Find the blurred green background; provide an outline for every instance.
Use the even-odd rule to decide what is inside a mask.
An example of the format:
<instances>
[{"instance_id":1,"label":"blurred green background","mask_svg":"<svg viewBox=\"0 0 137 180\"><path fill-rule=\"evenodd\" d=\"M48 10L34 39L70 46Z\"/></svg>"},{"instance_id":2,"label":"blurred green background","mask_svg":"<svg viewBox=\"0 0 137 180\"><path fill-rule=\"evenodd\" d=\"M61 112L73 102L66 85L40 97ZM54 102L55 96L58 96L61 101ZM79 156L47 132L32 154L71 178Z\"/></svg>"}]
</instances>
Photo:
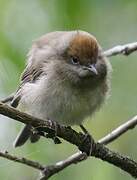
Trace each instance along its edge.
<instances>
[{"instance_id":1,"label":"blurred green background","mask_svg":"<svg viewBox=\"0 0 137 180\"><path fill-rule=\"evenodd\" d=\"M48 32L58 30L64 30L81 29L89 32L96 36L96 37L104 49L104 50L112 47L116 45L136 41L137 33L137 0L101 0L103 1L95 0L41 0L0 0L0 99L15 91L19 82L19 77L24 67L25 63L26 55L31 45L33 40ZM128 57L118 56L110 59L113 68L112 81L112 91L111 96L102 110L93 117L91 121L86 122L85 124L96 140L103 136L119 125L133 116L137 113L137 52ZM7 150L11 153L39 161L45 164L50 164L63 159L77 151L75 147L65 142L60 145L54 145L51 140L46 140L42 138L38 143L34 144L27 143L23 147L15 149L13 148L12 144L22 124L16 122L2 116L0 116L0 150ZM123 180L128 180L132 179L130 176L117 168L111 165L94 158L93 158L77 165L73 165L51 178L53 180L67 180L71 179L86 180L92 179L93 180L114 180L118 179ZM11 162L5 159L0 158L0 179L5 180L32 180L38 178L38 171L20 164ZM110 143L109 148L131 157L137 161L137 145L136 141L137 133L136 129L135 129L127 133L111 144Z\"/></svg>"}]
</instances>

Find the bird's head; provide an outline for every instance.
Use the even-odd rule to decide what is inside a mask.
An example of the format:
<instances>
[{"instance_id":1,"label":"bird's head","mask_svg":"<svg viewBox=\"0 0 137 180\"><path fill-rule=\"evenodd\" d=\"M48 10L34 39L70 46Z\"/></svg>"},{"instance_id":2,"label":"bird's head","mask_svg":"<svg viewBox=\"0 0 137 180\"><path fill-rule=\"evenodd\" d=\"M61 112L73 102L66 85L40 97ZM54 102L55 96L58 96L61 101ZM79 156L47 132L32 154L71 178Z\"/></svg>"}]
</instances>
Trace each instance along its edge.
<instances>
[{"instance_id":1,"label":"bird's head","mask_svg":"<svg viewBox=\"0 0 137 180\"><path fill-rule=\"evenodd\" d=\"M93 86L99 82L101 82L107 75L108 67L108 63L105 57L103 56L101 48L95 37L88 33L83 31L70 31L66 32L57 32L51 33L39 39L36 43L37 47L37 51L35 53L36 62L38 62L37 60L39 57L39 62L45 63L45 67L47 72L48 70L52 72L55 76L56 77L68 82L69 82L75 85L92 86ZM34 64L34 59L33 62Z\"/></svg>"}]
</instances>

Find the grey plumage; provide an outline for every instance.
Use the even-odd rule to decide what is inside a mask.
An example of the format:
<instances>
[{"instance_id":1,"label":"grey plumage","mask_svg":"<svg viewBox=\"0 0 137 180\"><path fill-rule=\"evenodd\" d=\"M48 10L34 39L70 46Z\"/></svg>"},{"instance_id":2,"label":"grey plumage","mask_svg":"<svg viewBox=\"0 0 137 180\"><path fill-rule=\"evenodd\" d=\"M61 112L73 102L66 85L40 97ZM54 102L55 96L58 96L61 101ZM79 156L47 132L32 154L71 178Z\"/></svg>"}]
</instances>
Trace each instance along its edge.
<instances>
[{"instance_id":1,"label":"grey plumage","mask_svg":"<svg viewBox=\"0 0 137 180\"><path fill-rule=\"evenodd\" d=\"M102 54L101 48L96 40L93 36L86 32L82 31L69 31L67 32L56 32L50 33L46 35L35 41L28 55L28 59L26 67L21 77L21 82L14 99L13 100L12 105L15 106L17 105L20 110L32 115L38 117L42 119L47 118L65 125L80 125L86 117L91 116L99 108L106 98L109 91L109 79L110 75L111 67L108 61ZM33 140L33 133L30 128L27 124L14 143L16 147L24 144L29 137L32 142L36 141L40 138L35 135L35 137ZM75 57L78 61L77 65L72 63L71 59ZM90 68L94 65L95 71Z\"/></svg>"}]
</instances>

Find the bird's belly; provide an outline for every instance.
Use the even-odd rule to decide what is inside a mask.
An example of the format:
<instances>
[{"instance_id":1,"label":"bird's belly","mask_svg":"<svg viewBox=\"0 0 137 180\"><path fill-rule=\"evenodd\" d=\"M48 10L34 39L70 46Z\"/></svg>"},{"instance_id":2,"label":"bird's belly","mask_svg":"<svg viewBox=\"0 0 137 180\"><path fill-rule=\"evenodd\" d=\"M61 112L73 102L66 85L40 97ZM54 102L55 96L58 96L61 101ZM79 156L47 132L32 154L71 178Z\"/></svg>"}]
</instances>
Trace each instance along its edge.
<instances>
[{"instance_id":1,"label":"bird's belly","mask_svg":"<svg viewBox=\"0 0 137 180\"><path fill-rule=\"evenodd\" d=\"M101 88L97 88L93 91L92 91L77 93L63 91L60 91L65 93L61 93L59 92L53 93L52 90L50 94L49 92L47 97L46 94L48 93L45 94L34 96L33 92L31 91L31 95L27 94L27 96L23 98L19 108L25 112L39 118L44 119L42 120L47 119L47 118L62 124L65 125L77 125L81 124L83 120L87 117L91 115L99 108L103 101L105 96L102 92ZM26 91L29 92L30 92L30 91ZM37 94L36 92L35 95Z\"/></svg>"},{"instance_id":2,"label":"bird's belly","mask_svg":"<svg viewBox=\"0 0 137 180\"><path fill-rule=\"evenodd\" d=\"M62 94L57 96L48 97L43 103L42 108L41 110L44 117L42 117L42 118L46 117L50 119L58 122L64 125L77 125L81 124L83 120L87 117L92 115L100 106L104 99L104 96L102 96L101 92L96 89L96 91L95 92L91 92L84 94L85 93L81 94L74 95L73 93L70 97L70 93L68 96Z\"/></svg>"}]
</instances>

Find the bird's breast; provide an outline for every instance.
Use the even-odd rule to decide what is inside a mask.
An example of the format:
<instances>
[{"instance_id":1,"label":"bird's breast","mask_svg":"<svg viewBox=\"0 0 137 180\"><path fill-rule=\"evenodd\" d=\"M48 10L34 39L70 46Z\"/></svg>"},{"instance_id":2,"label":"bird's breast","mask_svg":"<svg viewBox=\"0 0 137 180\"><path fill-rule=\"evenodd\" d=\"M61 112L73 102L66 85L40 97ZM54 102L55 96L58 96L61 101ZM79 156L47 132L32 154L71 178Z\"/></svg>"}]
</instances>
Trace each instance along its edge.
<instances>
[{"instance_id":1,"label":"bird's breast","mask_svg":"<svg viewBox=\"0 0 137 180\"><path fill-rule=\"evenodd\" d=\"M77 125L81 124L84 119L89 116L93 114L100 106L104 100L106 95L103 90L104 86L103 84L102 86L98 87L93 90L87 89L89 90L80 90L66 87L62 87L60 85L58 88L49 90L49 91L44 97L41 102L41 109L42 107L41 113L43 113L43 116L55 121L56 121L64 125Z\"/></svg>"},{"instance_id":2,"label":"bird's breast","mask_svg":"<svg viewBox=\"0 0 137 180\"><path fill-rule=\"evenodd\" d=\"M23 111L24 111L36 117L43 119L47 119L47 118L58 122L64 125L77 125L81 124L84 119L89 116L93 114L100 106L104 100L106 95L106 91L103 91L104 87L106 84L104 83L93 90L91 89L86 90L82 89L75 89L67 86L67 87L60 84L59 85L55 84L51 86L49 86L45 88L40 89L41 87L42 86L38 86L29 84L23 89L25 90L23 98L22 98L20 107L23 107Z\"/></svg>"}]
</instances>

